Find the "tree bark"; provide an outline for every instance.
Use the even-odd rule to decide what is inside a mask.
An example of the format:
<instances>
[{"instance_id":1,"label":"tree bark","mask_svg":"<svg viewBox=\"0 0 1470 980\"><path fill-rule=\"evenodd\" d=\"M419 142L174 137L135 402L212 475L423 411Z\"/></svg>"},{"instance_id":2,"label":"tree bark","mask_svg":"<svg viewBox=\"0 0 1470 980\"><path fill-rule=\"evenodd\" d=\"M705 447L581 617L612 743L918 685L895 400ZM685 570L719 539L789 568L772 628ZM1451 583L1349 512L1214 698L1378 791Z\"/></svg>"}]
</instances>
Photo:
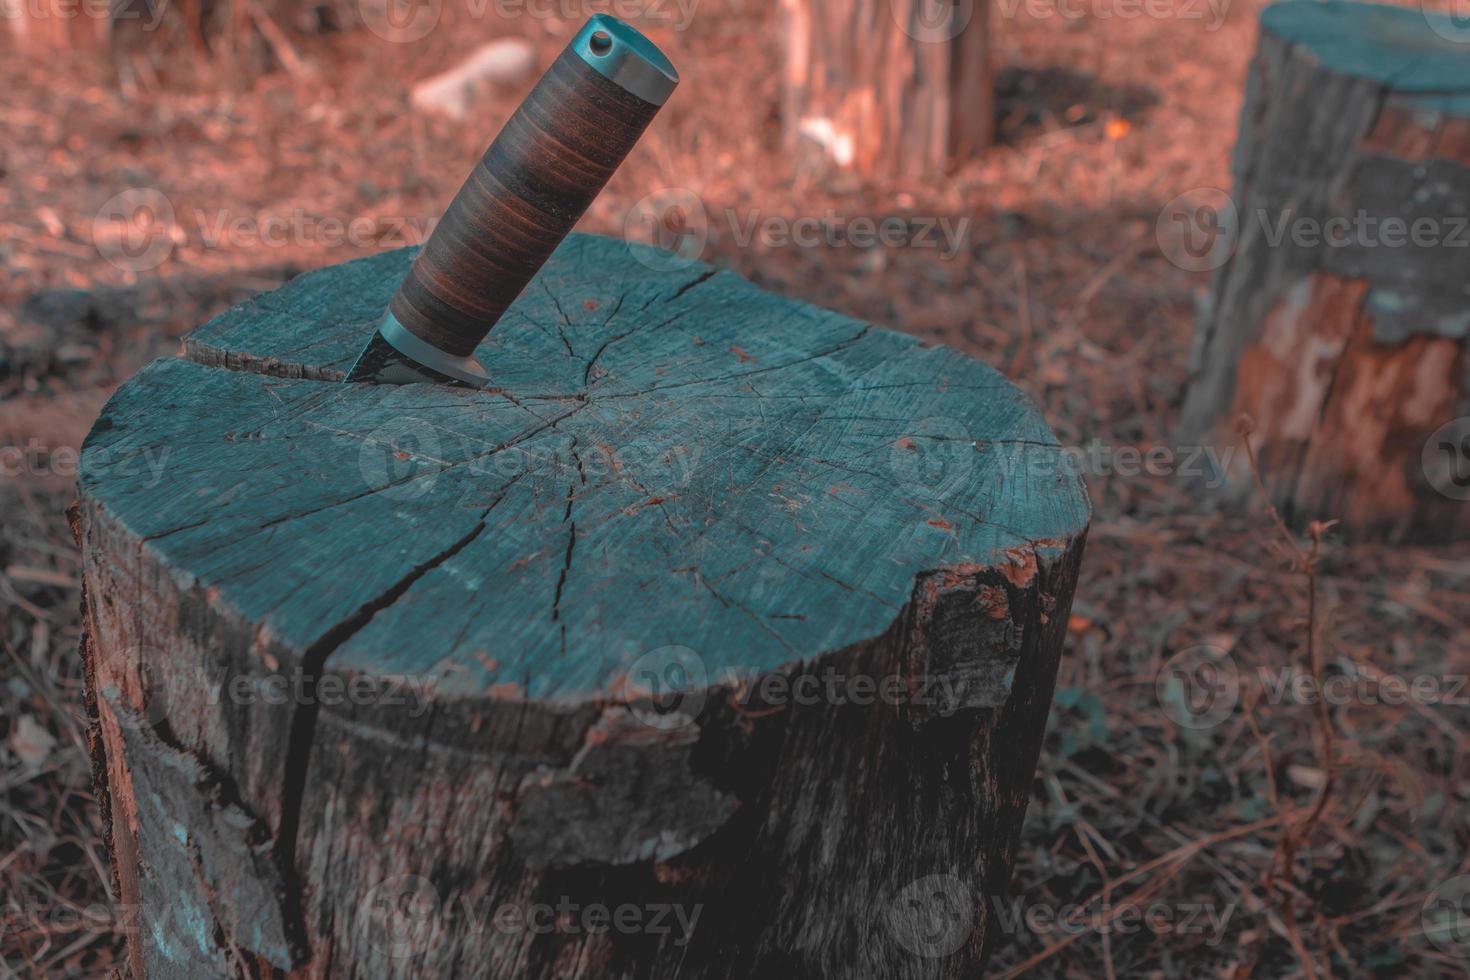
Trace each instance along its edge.
<instances>
[{"instance_id":1,"label":"tree bark","mask_svg":"<svg viewBox=\"0 0 1470 980\"><path fill-rule=\"evenodd\" d=\"M0 5L0 20L9 36L8 47L52 56L73 49L97 49L105 42L108 23L105 2L74 3L63 0L4 0Z\"/></svg>"},{"instance_id":2,"label":"tree bark","mask_svg":"<svg viewBox=\"0 0 1470 980\"><path fill-rule=\"evenodd\" d=\"M936 176L991 145L996 124L988 0L943 3L938 0L782 0L783 27L787 45L782 107L783 128L787 152L803 171L849 170L865 177Z\"/></svg>"},{"instance_id":3,"label":"tree bark","mask_svg":"<svg viewBox=\"0 0 1470 980\"><path fill-rule=\"evenodd\" d=\"M1210 253L1193 253L1217 269L1197 330L1184 413L1185 438L1233 444L1236 418L1250 416L1261 477L1274 505L1292 525L1336 517L1352 535L1395 541L1470 535L1470 512L1456 474L1470 469L1470 448L1459 448L1454 420L1470 414L1466 340L1470 330L1470 45L1449 40L1453 22L1422 11L1366 5L1296 2L1269 7L1263 14L1259 50L1251 66L1234 163L1233 213L1210 204L1209 215L1184 215L1193 232L1219 218ZM1235 496L1253 492L1243 451L1231 474Z\"/></svg>"},{"instance_id":4,"label":"tree bark","mask_svg":"<svg viewBox=\"0 0 1470 980\"><path fill-rule=\"evenodd\" d=\"M114 862L122 899L138 918L128 952L139 977L223 976L247 969L314 977L969 977L1001 936L991 897L1003 894L1045 725L1089 514L1085 493L1037 411L999 374L963 355L763 292L704 265L664 268L651 249L572 235L479 349L497 389L339 384L411 260L411 249L319 271L226 313L191 336L183 358L154 364L116 393L85 446L80 480L90 669Z\"/></svg>"}]
</instances>

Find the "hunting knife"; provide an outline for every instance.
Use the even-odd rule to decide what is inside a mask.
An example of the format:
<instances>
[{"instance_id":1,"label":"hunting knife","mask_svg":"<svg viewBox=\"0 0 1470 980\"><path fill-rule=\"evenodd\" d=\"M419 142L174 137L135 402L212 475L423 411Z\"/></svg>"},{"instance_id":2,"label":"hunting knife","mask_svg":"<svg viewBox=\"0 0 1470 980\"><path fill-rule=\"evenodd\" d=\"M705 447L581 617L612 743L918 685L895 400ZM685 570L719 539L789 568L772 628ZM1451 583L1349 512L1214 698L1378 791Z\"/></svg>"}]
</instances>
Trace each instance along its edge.
<instances>
[{"instance_id":1,"label":"hunting knife","mask_svg":"<svg viewBox=\"0 0 1470 980\"><path fill-rule=\"evenodd\" d=\"M347 375L347 381L399 384L430 382L485 387L491 380L473 352L591 204L677 85L678 75L668 58L637 30L617 18L597 13L587 22L519 106L477 164L420 251L369 342Z\"/></svg>"}]
</instances>

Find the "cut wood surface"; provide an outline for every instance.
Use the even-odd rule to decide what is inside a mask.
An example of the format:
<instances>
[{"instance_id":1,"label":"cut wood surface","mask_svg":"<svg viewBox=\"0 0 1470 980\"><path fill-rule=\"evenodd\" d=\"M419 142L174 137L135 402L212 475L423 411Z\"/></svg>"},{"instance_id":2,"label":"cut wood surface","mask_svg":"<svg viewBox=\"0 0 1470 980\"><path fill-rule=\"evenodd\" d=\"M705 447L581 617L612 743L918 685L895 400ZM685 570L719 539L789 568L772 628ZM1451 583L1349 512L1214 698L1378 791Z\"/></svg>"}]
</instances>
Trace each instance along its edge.
<instances>
[{"instance_id":1,"label":"cut wood surface","mask_svg":"<svg viewBox=\"0 0 1470 980\"><path fill-rule=\"evenodd\" d=\"M90 668L101 788L120 890L143 922L128 951L140 976L228 975L241 964L329 977L470 976L527 977L970 976L1001 930L984 895L1003 893L1045 723L1088 518L1086 494L1037 410L998 373L960 353L760 291L736 276L608 239L572 235L477 351L496 388L338 384L412 260L410 249L314 272L223 315L191 336L183 358L154 363L116 393L86 442L80 476ZM645 909L640 927L588 930L576 910L595 904ZM545 906L563 907L546 931L506 923Z\"/></svg>"},{"instance_id":2,"label":"cut wood surface","mask_svg":"<svg viewBox=\"0 0 1470 980\"><path fill-rule=\"evenodd\" d=\"M1262 478L1277 508L1293 524L1338 517L1349 534L1393 540L1431 540L1470 535L1470 508L1446 479L1470 462L1425 446L1433 434L1470 410L1470 100L1470 37L1449 18L1415 9L1344 3L1291 2L1268 7L1262 15L1260 47L1250 71L1235 158L1233 254L1218 269L1198 329L1184 416L1188 438L1234 442L1233 427L1241 413L1252 418ZM1253 492L1243 453L1233 482L1240 496Z\"/></svg>"}]
</instances>

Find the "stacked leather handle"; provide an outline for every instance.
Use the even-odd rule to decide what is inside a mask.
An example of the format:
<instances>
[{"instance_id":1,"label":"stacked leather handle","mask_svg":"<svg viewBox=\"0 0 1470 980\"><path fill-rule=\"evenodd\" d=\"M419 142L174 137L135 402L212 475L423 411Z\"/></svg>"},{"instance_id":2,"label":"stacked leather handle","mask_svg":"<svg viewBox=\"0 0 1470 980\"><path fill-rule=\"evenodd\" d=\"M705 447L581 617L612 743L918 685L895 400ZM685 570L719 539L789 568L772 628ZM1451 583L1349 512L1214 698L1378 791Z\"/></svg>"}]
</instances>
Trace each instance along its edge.
<instances>
[{"instance_id":1,"label":"stacked leather handle","mask_svg":"<svg viewBox=\"0 0 1470 980\"><path fill-rule=\"evenodd\" d=\"M535 86L486 151L432 233L389 307L392 316L414 336L453 356L469 356L590 205L645 130L677 82L677 74L662 53L633 28L604 14L593 17Z\"/></svg>"}]
</instances>

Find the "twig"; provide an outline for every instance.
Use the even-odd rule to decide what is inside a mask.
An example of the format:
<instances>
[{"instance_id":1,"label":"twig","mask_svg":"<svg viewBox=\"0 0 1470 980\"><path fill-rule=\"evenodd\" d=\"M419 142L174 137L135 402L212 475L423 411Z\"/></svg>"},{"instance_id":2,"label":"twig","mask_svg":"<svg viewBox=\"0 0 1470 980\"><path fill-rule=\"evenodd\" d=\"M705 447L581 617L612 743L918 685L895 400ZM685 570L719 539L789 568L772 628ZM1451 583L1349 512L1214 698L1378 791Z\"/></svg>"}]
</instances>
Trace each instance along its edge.
<instances>
[{"instance_id":1,"label":"twig","mask_svg":"<svg viewBox=\"0 0 1470 980\"><path fill-rule=\"evenodd\" d=\"M1295 867L1298 853L1311 837L1323 816L1334 789L1337 768L1335 757L1335 732L1327 699L1319 694L1325 689L1320 646L1317 641L1318 608L1317 603L1318 568L1323 534L1337 522L1312 521L1307 528L1310 546L1303 549L1272 503L1265 487L1251 439L1253 420L1243 414L1236 423L1247 455L1255 488L1281 535L1295 555L1298 569L1306 577L1308 597L1306 651L1307 667L1318 695L1315 699L1319 764L1324 774L1323 783L1312 808L1300 822L1283 819L1281 837L1262 881L1263 890L1269 895L1275 892L1278 869L1290 876ZM1318 974L1316 963L1297 930L1293 893L1290 888L1281 888L1281 918L1287 929L1287 937L1308 980L1315 980Z\"/></svg>"}]
</instances>

